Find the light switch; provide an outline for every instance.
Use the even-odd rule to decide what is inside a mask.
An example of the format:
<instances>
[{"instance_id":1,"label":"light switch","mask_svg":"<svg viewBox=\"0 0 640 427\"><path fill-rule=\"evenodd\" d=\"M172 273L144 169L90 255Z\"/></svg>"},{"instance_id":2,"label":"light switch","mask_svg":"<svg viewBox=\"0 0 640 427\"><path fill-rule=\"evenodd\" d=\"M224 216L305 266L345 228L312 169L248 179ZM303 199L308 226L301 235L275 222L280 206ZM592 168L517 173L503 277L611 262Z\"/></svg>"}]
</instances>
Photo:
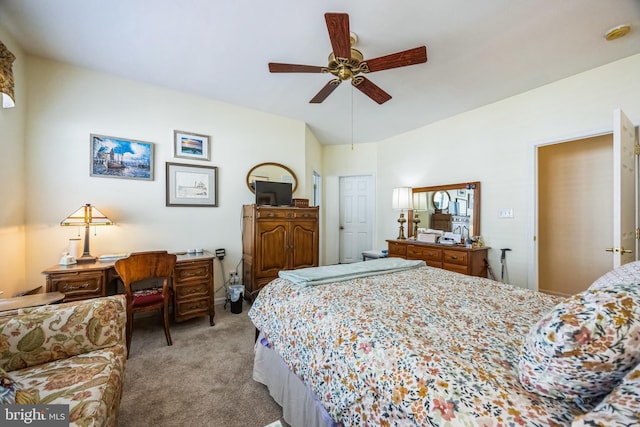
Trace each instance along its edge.
<instances>
[{"instance_id":1,"label":"light switch","mask_svg":"<svg viewBox=\"0 0 640 427\"><path fill-rule=\"evenodd\" d=\"M513 208L503 208L498 210L498 218L513 218L514 216L514 212Z\"/></svg>"}]
</instances>

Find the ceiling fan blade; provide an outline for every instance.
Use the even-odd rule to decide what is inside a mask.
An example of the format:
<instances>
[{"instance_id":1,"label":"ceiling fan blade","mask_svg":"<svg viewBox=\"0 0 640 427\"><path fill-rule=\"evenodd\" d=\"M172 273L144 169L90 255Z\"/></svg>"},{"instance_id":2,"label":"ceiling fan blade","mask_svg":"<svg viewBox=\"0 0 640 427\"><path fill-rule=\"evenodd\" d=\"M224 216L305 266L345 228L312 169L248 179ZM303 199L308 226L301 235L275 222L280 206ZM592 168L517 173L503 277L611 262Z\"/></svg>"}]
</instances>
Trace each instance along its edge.
<instances>
[{"instance_id":1,"label":"ceiling fan blade","mask_svg":"<svg viewBox=\"0 0 640 427\"><path fill-rule=\"evenodd\" d=\"M312 103L321 103L338 87L341 82L341 79L335 79L328 82L309 102Z\"/></svg>"},{"instance_id":2,"label":"ceiling fan blade","mask_svg":"<svg viewBox=\"0 0 640 427\"><path fill-rule=\"evenodd\" d=\"M302 65L295 64L275 63L269 63L269 71L273 73L321 73L325 67L318 66Z\"/></svg>"},{"instance_id":3,"label":"ceiling fan blade","mask_svg":"<svg viewBox=\"0 0 640 427\"><path fill-rule=\"evenodd\" d=\"M379 104L383 104L392 98L391 96L379 87L369 80L362 76L357 76L352 79L352 85L354 86L363 93Z\"/></svg>"},{"instance_id":4,"label":"ceiling fan blade","mask_svg":"<svg viewBox=\"0 0 640 427\"><path fill-rule=\"evenodd\" d=\"M330 39L334 55L337 58L344 58L351 59L351 44L350 39L349 16L345 13L326 13L325 18Z\"/></svg>"},{"instance_id":5,"label":"ceiling fan blade","mask_svg":"<svg viewBox=\"0 0 640 427\"><path fill-rule=\"evenodd\" d=\"M363 61L360 64L361 71L366 73L371 72L380 71L388 69L424 63L427 61L427 57L426 46L421 46L416 48L376 58Z\"/></svg>"}]
</instances>

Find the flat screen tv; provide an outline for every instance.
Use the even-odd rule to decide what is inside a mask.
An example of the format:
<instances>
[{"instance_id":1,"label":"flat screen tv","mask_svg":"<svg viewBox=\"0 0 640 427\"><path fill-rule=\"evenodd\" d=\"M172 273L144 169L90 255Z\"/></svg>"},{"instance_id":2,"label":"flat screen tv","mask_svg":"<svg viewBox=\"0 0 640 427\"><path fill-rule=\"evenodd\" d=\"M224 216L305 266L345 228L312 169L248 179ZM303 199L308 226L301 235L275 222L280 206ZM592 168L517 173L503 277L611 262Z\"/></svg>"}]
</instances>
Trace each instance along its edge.
<instances>
[{"instance_id":1,"label":"flat screen tv","mask_svg":"<svg viewBox=\"0 0 640 427\"><path fill-rule=\"evenodd\" d=\"M261 205L276 206L291 206L292 202L292 184L290 183L263 181L255 181L255 185L256 205L263 206Z\"/></svg>"}]
</instances>

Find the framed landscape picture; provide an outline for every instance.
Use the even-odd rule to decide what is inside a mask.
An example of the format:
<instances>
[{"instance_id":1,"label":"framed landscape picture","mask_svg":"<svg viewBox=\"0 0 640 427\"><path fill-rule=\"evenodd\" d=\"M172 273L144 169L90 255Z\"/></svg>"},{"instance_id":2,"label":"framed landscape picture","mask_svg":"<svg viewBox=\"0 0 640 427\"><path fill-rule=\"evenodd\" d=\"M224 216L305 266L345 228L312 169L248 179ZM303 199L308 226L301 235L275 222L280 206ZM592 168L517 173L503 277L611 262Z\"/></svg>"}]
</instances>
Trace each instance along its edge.
<instances>
[{"instance_id":1,"label":"framed landscape picture","mask_svg":"<svg viewBox=\"0 0 640 427\"><path fill-rule=\"evenodd\" d=\"M166 162L166 206L217 207L217 167L172 163Z\"/></svg>"},{"instance_id":2,"label":"framed landscape picture","mask_svg":"<svg viewBox=\"0 0 640 427\"><path fill-rule=\"evenodd\" d=\"M132 139L91 134L90 139L90 176L145 180L153 180L154 176L153 160L154 150L154 144L150 142L139 141Z\"/></svg>"},{"instance_id":3,"label":"framed landscape picture","mask_svg":"<svg viewBox=\"0 0 640 427\"><path fill-rule=\"evenodd\" d=\"M184 158L200 160L210 160L210 136L175 130L174 131L174 156L178 158Z\"/></svg>"}]
</instances>

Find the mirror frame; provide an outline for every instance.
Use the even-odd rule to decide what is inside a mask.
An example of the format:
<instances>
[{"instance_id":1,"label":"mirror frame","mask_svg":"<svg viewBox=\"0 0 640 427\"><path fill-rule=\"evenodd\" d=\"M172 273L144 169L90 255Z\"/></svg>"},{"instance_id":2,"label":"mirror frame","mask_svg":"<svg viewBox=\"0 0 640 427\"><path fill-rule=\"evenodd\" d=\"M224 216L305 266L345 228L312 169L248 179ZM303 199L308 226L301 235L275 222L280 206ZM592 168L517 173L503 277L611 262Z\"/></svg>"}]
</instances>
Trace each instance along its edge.
<instances>
[{"instance_id":1,"label":"mirror frame","mask_svg":"<svg viewBox=\"0 0 640 427\"><path fill-rule=\"evenodd\" d=\"M473 215L472 222L474 227L473 232L474 236L481 236L480 225L480 205L481 201L480 196L480 184L479 180L474 182L470 182L454 184L432 186L420 187L416 187L412 189L412 194L422 192L435 192L441 190L474 189L474 194ZM413 218L413 210L409 210L407 223L411 225ZM412 227L408 227L408 236L412 238L413 232Z\"/></svg>"},{"instance_id":2,"label":"mirror frame","mask_svg":"<svg viewBox=\"0 0 640 427\"><path fill-rule=\"evenodd\" d=\"M287 172L293 177L294 180L292 192L294 194L298 186L298 180L296 175L291 169L284 165L279 163L273 162L265 162L256 165L252 167L249 171L246 176L246 182L247 186L252 193L255 193L255 189L251 185L250 181L250 177L257 168L264 166L270 166L279 167L283 169Z\"/></svg>"}]
</instances>

